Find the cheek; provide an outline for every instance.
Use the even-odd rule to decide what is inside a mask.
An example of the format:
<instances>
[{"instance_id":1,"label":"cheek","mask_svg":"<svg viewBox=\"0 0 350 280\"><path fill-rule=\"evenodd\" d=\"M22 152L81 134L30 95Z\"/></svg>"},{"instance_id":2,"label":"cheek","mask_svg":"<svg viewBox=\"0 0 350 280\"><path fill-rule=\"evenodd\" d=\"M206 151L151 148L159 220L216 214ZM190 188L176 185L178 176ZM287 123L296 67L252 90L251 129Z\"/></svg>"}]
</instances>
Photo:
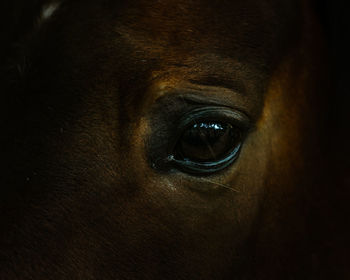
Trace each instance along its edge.
<instances>
[{"instance_id":1,"label":"cheek","mask_svg":"<svg viewBox=\"0 0 350 280\"><path fill-rule=\"evenodd\" d=\"M248 178L240 168L232 168L232 174L227 177L213 178L209 177L200 179L192 177L180 172L159 172L152 168L147 160L144 140L149 131L149 126L146 119L142 119L134 128L135 133L130 141L130 152L133 156L128 159L130 177L138 186L139 190L138 199L140 203L136 206L141 210L137 213L144 213L146 208L151 214L152 219L145 223L145 219L137 225L148 238L153 244L160 236L178 245L178 248L170 248L166 254L175 256L178 249L186 251L185 255L181 257L181 262L184 266L191 264L200 270L211 269L215 270L219 267L231 267L233 254L238 254L242 255L249 253L241 248L245 245L253 224L258 202L258 197L243 180ZM193 188L205 187L212 188L213 183L218 185L219 192L206 193L197 191ZM204 269L201 261L211 259L211 266ZM234 191L225 188L220 191L222 185L238 189Z\"/></svg>"},{"instance_id":2,"label":"cheek","mask_svg":"<svg viewBox=\"0 0 350 280\"><path fill-rule=\"evenodd\" d=\"M302 72L304 68L294 64L291 59L287 59L279 68L275 73L272 78L266 94L264 108L261 119L258 124L258 136L253 140L257 143L254 146L256 151L260 144L263 151L261 156L265 161L266 174L263 176L270 179L269 187L275 186L274 192L285 192L292 191L299 179L298 177L303 176L304 152L303 139L312 137L303 124L312 118L312 112L307 108L306 99L305 73ZM289 73L296 73L296 69L300 70L299 74L295 75Z\"/></svg>"},{"instance_id":3,"label":"cheek","mask_svg":"<svg viewBox=\"0 0 350 280\"><path fill-rule=\"evenodd\" d=\"M315 97L315 92L308 85L313 84L312 79L307 73L307 67L299 61L304 61L299 53L295 53L282 63L272 77L265 98L264 108L255 133L247 143L250 161L245 162L246 170L250 170L254 176L259 189L264 192L262 201L259 210L258 236L256 242L259 249L256 254L262 258L257 266L261 265L263 271L268 266L279 261L277 256L285 258L295 258L301 254L308 255L303 251L308 249L307 237L309 233L309 214L307 209L311 208L307 202L312 196L314 175L310 171L316 163L314 159L309 156L309 151L314 150L314 146L317 141L315 131L309 129L316 126L312 104L307 103L311 96ZM266 256L276 256L270 260L264 260ZM293 267L292 261L297 259L291 259L290 267Z\"/></svg>"}]
</instances>

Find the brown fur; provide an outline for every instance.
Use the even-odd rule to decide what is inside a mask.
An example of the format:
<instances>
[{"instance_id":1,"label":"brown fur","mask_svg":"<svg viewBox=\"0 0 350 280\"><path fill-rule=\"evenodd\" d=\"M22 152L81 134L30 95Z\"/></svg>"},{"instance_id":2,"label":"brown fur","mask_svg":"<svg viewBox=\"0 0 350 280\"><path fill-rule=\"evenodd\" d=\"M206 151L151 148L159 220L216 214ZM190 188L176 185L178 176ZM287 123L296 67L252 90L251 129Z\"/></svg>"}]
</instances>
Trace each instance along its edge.
<instances>
[{"instance_id":1,"label":"brown fur","mask_svg":"<svg viewBox=\"0 0 350 280\"><path fill-rule=\"evenodd\" d=\"M317 82L325 77L321 60L324 55L322 33L311 8L303 1L240 1L173 0L91 1L65 1L54 16L40 28L33 28L24 35L18 31L19 48L11 54L21 70L18 76L14 67L7 67L6 75L12 82L5 87L8 93L3 121L6 133L3 141L5 163L1 197L0 279L10 279L323 279L329 279L323 266L325 232L321 233L321 215L316 211L321 205L324 187L327 183L323 154L321 114L324 103L323 86ZM245 142L239 158L231 167L209 177L191 176L179 171L164 171L153 168L152 163L170 137L176 118L193 105L175 101L177 95L184 94L193 81L199 81L200 96L233 105L248 113L254 125ZM232 83L241 93L226 90Z\"/></svg>"}]
</instances>

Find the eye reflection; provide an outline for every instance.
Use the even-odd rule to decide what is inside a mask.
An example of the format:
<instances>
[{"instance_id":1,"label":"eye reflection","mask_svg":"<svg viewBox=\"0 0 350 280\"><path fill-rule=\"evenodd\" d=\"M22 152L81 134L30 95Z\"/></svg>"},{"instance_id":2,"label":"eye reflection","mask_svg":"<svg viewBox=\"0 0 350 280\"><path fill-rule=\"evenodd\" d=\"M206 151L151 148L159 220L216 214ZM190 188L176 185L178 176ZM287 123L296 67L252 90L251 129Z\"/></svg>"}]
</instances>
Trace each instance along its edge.
<instances>
[{"instance_id":1,"label":"eye reflection","mask_svg":"<svg viewBox=\"0 0 350 280\"><path fill-rule=\"evenodd\" d=\"M176 150L175 158L189 161L200 162L200 163L217 161L229 154L237 145L240 140L240 131L229 123L225 123L208 121L202 121L194 124L185 130L177 145Z\"/></svg>"}]
</instances>

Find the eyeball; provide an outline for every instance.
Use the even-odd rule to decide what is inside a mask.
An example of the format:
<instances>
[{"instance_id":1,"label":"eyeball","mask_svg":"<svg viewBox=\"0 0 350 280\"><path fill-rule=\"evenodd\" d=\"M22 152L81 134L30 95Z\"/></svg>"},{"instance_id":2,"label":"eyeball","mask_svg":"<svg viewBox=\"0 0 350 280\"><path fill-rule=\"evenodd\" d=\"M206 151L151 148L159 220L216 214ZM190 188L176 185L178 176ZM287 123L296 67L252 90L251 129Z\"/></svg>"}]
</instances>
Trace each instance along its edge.
<instances>
[{"instance_id":1,"label":"eyeball","mask_svg":"<svg viewBox=\"0 0 350 280\"><path fill-rule=\"evenodd\" d=\"M177 140L173 150L169 157L169 161L173 162L175 167L183 172L191 174L209 174L217 172L231 165L238 157L242 144L244 138L245 130L243 125L238 125L239 121L237 118L237 114L229 109L206 108L201 111L196 110L190 118L190 122L187 117L184 125L179 125L182 129Z\"/></svg>"}]
</instances>

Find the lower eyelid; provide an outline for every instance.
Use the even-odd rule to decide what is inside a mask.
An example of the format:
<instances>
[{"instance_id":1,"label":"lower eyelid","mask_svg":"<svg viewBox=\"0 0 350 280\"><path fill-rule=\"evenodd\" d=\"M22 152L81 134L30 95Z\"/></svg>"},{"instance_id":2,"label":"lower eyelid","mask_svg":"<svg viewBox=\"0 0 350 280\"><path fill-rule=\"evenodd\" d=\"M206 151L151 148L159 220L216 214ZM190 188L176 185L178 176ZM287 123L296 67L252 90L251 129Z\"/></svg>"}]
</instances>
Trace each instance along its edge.
<instances>
[{"instance_id":1,"label":"lower eyelid","mask_svg":"<svg viewBox=\"0 0 350 280\"><path fill-rule=\"evenodd\" d=\"M175 167L186 173L202 175L205 174L212 174L216 172L220 171L228 167L229 166L238 158L239 154L242 144L240 144L228 155L230 156L225 157L225 158L215 162L199 163L191 161L185 160L180 160L176 159L173 155L170 155L167 159L169 162L175 164Z\"/></svg>"}]
</instances>

